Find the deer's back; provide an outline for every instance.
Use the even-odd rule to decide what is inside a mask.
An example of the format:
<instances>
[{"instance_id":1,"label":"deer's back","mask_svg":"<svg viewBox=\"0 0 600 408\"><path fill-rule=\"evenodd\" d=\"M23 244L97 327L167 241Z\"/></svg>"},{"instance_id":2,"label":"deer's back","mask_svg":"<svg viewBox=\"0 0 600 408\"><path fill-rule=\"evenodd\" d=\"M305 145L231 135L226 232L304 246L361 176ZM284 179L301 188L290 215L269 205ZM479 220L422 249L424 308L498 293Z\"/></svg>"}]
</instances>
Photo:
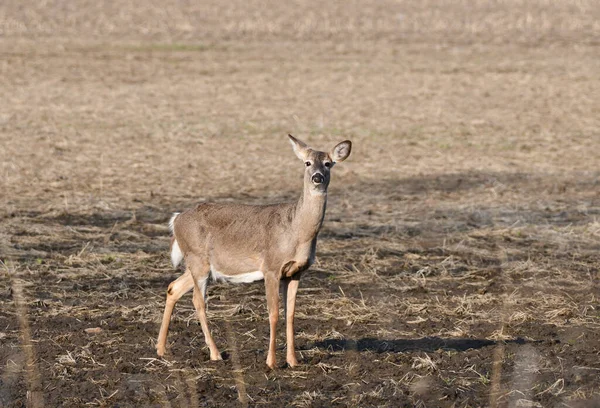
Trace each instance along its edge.
<instances>
[{"instance_id":1,"label":"deer's back","mask_svg":"<svg viewBox=\"0 0 600 408\"><path fill-rule=\"evenodd\" d=\"M241 273L260 269L267 253L271 256L278 254L283 258L294 249L293 234L291 230L294 212L294 203L258 206L237 204L224 204L202 203L178 216L174 224L174 234L184 254L193 253L199 256L207 257L212 266L229 273Z\"/></svg>"}]
</instances>

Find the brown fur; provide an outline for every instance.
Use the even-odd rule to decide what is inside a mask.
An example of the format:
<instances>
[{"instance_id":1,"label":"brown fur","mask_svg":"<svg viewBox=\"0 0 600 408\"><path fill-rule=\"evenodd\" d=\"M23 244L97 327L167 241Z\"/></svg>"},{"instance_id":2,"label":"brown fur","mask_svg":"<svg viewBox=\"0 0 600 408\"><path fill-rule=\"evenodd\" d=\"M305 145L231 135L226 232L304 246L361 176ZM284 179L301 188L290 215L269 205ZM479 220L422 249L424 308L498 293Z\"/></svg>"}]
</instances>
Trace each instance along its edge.
<instances>
[{"instance_id":1,"label":"brown fur","mask_svg":"<svg viewBox=\"0 0 600 408\"><path fill-rule=\"evenodd\" d=\"M176 217L173 223L174 234L171 245L178 244L186 262L186 272L169 286L165 311L157 345L158 355L164 354L169 321L174 304L186 292L194 287L194 301L212 359L220 359L220 354L208 329L204 302L206 283L211 270L230 277L260 271L264 276L271 328L271 335L267 363L272 368L275 364L275 331L279 307L278 288L282 283L287 326L286 332L288 340L287 361L290 366L296 366L293 336L293 315L298 284L301 273L310 267L314 261L318 233L324 219L331 168L336 161L342 161L350 155L351 144L348 140L340 143L329 153L313 150L290 135L290 140L296 154L305 164L304 188L298 202L259 206L236 204L200 204ZM320 182L315 182L315 177L321 177Z\"/></svg>"}]
</instances>

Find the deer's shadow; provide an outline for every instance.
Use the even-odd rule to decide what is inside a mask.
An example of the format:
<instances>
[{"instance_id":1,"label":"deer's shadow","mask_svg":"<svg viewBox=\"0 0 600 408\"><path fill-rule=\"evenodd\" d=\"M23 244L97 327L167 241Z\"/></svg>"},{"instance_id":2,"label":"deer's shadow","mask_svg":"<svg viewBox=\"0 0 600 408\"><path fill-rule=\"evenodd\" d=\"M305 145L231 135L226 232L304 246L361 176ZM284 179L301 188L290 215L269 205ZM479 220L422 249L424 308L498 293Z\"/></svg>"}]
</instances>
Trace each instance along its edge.
<instances>
[{"instance_id":1,"label":"deer's shadow","mask_svg":"<svg viewBox=\"0 0 600 408\"><path fill-rule=\"evenodd\" d=\"M441 349L446 350L465 351L471 349L478 349L498 344L498 341L484 339L456 338L425 337L418 339L408 339L382 340L374 338L363 338L358 340L344 339L330 339L313 343L309 343L303 350L309 350L314 348L325 349L331 351L371 351L379 353L388 352L393 352L422 351L431 352ZM502 343L524 344L528 342L524 339L518 338L513 340L503 341Z\"/></svg>"}]
</instances>

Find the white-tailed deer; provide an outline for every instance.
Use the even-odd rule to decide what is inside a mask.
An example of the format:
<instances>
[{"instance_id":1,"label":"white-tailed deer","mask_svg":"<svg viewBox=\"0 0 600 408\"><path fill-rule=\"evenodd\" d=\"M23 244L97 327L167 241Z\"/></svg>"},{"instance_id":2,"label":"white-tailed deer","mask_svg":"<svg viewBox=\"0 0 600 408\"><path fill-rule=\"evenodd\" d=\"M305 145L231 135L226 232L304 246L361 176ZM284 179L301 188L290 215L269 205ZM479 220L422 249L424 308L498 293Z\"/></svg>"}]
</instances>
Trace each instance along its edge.
<instances>
[{"instance_id":1,"label":"white-tailed deer","mask_svg":"<svg viewBox=\"0 0 600 408\"><path fill-rule=\"evenodd\" d=\"M270 326L270 340L266 364L271 368L275 367L276 328L279 310L279 288L282 287L286 321L287 363L292 367L298 364L295 354L294 335L294 322L295 302L300 276L314 261L318 234L324 218L331 169L335 163L345 160L351 152L351 141L344 141L336 145L329 153L313 150L304 143L289 135L295 154L305 165L303 192L297 202L271 205L201 204L185 212L173 216L170 223L173 234L171 245L171 259L175 268L184 258L186 266L184 274L170 284L167 291L166 304L156 347L159 357L164 355L169 324L174 305L184 294L193 288L193 301L210 353L210 360L220 360L221 356L208 328L205 303L207 283L210 275L215 279L239 283L264 279L265 283Z\"/></svg>"}]
</instances>

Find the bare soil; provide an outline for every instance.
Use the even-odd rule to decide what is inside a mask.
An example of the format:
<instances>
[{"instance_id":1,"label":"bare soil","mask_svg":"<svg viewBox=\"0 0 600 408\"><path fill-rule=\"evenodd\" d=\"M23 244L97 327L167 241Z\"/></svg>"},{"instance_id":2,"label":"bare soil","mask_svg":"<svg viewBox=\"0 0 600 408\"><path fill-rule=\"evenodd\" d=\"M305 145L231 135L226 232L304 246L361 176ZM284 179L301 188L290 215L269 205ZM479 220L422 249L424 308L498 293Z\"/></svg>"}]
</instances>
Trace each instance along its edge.
<instances>
[{"instance_id":1,"label":"bare soil","mask_svg":"<svg viewBox=\"0 0 600 408\"><path fill-rule=\"evenodd\" d=\"M0 260L0 407L162 406L179 407L245 406L354 407L600 407L600 170L600 24L598 2L497 1L351 2L187 2L173 1L129 5L118 2L5 2L0 5ZM277 370L265 369L268 328L263 283L239 285L212 284L209 289L209 321L225 361L211 362L188 294L175 306L166 358L157 358L154 347L168 284L181 273L170 267L168 217L200 201L266 203L294 200L300 193L302 168L285 137L288 132L323 150L348 137L355 144L351 158L333 169L326 221L319 240L316 265L301 280L296 321L300 367L284 367L284 329L280 326Z\"/></svg>"}]
</instances>

